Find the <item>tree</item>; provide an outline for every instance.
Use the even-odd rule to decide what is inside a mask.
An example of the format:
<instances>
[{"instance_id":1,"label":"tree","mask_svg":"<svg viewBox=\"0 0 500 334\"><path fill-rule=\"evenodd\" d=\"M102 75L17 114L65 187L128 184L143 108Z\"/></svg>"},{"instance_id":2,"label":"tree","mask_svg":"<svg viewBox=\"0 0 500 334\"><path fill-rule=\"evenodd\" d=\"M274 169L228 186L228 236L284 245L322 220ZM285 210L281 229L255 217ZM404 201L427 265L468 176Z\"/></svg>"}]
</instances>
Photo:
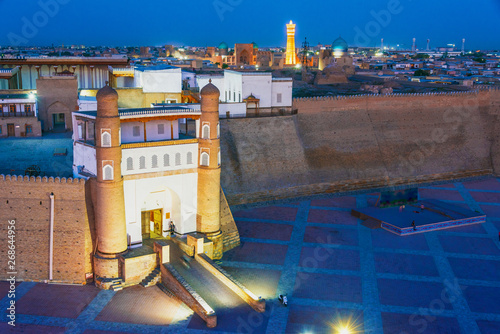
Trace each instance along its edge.
<instances>
[{"instance_id":1,"label":"tree","mask_svg":"<svg viewBox=\"0 0 500 334\"><path fill-rule=\"evenodd\" d=\"M229 65L225 63L222 65L222 69L226 69L229 68Z\"/></svg>"},{"instance_id":2,"label":"tree","mask_svg":"<svg viewBox=\"0 0 500 334\"><path fill-rule=\"evenodd\" d=\"M412 57L414 59L426 59L430 58L430 55L425 53L420 53Z\"/></svg>"},{"instance_id":3,"label":"tree","mask_svg":"<svg viewBox=\"0 0 500 334\"><path fill-rule=\"evenodd\" d=\"M426 70L420 69L419 69L415 71L414 74L415 77L422 76L429 76L430 74L430 72Z\"/></svg>"}]
</instances>

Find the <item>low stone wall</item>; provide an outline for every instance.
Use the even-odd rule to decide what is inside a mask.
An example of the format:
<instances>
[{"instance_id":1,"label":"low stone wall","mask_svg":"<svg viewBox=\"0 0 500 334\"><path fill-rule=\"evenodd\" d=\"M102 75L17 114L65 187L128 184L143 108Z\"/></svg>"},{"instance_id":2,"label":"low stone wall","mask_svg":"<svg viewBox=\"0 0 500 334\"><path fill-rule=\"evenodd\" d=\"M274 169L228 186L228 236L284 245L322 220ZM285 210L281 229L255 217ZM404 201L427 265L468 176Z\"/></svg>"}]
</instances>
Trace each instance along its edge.
<instances>
[{"instance_id":1,"label":"low stone wall","mask_svg":"<svg viewBox=\"0 0 500 334\"><path fill-rule=\"evenodd\" d=\"M256 296L240 283L237 281L221 268L214 263L204 254L195 254L195 260L199 263L208 271L218 279L226 286L230 289L240 297L246 302L256 311L261 313L265 311L265 300L261 299Z\"/></svg>"},{"instance_id":2,"label":"low stone wall","mask_svg":"<svg viewBox=\"0 0 500 334\"><path fill-rule=\"evenodd\" d=\"M172 266L168 264L160 265L162 276L162 284L166 286L173 294L201 317L206 323L208 328L214 328L217 324L217 318L215 312L210 307L182 277Z\"/></svg>"}]
</instances>

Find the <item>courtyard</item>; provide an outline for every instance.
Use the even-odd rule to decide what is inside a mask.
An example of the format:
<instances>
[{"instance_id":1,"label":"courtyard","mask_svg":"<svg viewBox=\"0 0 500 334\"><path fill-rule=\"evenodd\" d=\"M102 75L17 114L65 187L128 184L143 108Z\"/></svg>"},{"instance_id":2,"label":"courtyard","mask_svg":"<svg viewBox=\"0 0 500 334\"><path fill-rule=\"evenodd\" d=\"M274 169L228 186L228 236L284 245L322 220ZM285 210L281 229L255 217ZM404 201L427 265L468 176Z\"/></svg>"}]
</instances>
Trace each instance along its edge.
<instances>
[{"instance_id":1,"label":"courtyard","mask_svg":"<svg viewBox=\"0 0 500 334\"><path fill-rule=\"evenodd\" d=\"M396 334L431 333L500 333L500 179L491 178L481 180L420 187L420 199L437 199L486 214L486 223L401 237L380 229L369 229L349 214L352 208L364 208L378 199L378 192L339 197L331 195L256 206L251 208L236 208L233 212L241 237L241 246L226 253L219 264L253 292L267 300L267 311L261 315L248 307L229 310L221 316L215 329L208 329L200 318L183 304L166 295L156 287L144 288L137 286L117 292L99 290L92 286L51 285L33 282L22 282L16 286L16 328L9 326L5 315L0 322L0 332L47 333L293 333L338 333L341 329L350 328L352 333L392 333ZM9 305L8 282L0 282L0 307L5 311ZM284 308L276 299L278 294L288 294L289 306Z\"/></svg>"}]
</instances>

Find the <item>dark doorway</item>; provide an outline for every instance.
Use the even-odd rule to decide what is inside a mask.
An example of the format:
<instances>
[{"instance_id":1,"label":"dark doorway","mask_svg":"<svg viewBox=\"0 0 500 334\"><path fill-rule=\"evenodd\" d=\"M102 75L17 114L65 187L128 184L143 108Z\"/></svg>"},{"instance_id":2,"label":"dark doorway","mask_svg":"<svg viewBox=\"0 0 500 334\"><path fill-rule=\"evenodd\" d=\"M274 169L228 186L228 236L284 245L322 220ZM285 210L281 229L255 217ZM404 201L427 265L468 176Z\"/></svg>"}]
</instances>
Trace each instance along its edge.
<instances>
[{"instance_id":1,"label":"dark doorway","mask_svg":"<svg viewBox=\"0 0 500 334\"><path fill-rule=\"evenodd\" d=\"M58 114L53 114L53 131L56 132L64 132L66 129L65 118L65 114L63 113L56 113Z\"/></svg>"}]
</instances>

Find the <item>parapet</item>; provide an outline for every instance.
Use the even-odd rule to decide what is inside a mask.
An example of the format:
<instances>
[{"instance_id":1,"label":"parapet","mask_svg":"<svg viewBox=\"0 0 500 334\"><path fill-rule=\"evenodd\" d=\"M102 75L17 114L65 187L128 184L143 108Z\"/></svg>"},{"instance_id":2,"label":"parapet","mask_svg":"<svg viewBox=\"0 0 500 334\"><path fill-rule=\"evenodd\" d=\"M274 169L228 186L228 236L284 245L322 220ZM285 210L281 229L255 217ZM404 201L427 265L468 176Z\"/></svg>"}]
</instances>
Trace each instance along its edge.
<instances>
[{"instance_id":1,"label":"parapet","mask_svg":"<svg viewBox=\"0 0 500 334\"><path fill-rule=\"evenodd\" d=\"M420 93L404 93L382 94L370 94L348 95L327 96L323 96L300 98L294 98L293 102L322 101L345 100L352 100L364 98L400 98L417 97L444 96L448 96L453 97L474 95L479 93L480 91L499 90L500 89L491 87L488 89L481 87L479 89L468 91L442 92Z\"/></svg>"},{"instance_id":2,"label":"parapet","mask_svg":"<svg viewBox=\"0 0 500 334\"><path fill-rule=\"evenodd\" d=\"M42 177L15 175L8 175L0 174L0 181L9 182L26 182L49 183L73 184L82 184L86 183L84 179L74 178L68 177L70 178L62 177L63 178L57 177L48 177L46 176Z\"/></svg>"}]
</instances>

